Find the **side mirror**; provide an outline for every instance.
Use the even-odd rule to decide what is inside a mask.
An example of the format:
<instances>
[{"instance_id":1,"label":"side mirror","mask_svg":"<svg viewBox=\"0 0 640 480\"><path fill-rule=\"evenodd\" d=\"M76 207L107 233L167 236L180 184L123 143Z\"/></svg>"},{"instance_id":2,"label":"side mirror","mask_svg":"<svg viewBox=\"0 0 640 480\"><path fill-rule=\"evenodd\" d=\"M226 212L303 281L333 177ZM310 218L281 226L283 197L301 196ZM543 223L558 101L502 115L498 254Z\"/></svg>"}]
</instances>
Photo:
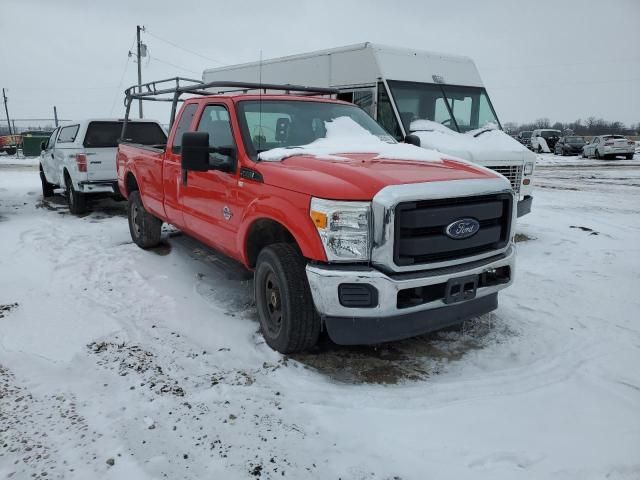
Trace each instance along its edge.
<instances>
[{"instance_id":1,"label":"side mirror","mask_svg":"<svg viewBox=\"0 0 640 480\"><path fill-rule=\"evenodd\" d=\"M182 137L182 146L181 150L182 156L182 169L194 171L207 171L211 169L209 162L209 133L205 132L185 132Z\"/></svg>"},{"instance_id":2,"label":"side mirror","mask_svg":"<svg viewBox=\"0 0 640 480\"><path fill-rule=\"evenodd\" d=\"M42 141L40 144L41 151L45 151L46 149L46 142Z\"/></svg>"},{"instance_id":3,"label":"side mirror","mask_svg":"<svg viewBox=\"0 0 640 480\"><path fill-rule=\"evenodd\" d=\"M405 136L404 141L405 143L413 145L414 145L420 148L421 144L420 138L416 135L412 134Z\"/></svg>"}]
</instances>

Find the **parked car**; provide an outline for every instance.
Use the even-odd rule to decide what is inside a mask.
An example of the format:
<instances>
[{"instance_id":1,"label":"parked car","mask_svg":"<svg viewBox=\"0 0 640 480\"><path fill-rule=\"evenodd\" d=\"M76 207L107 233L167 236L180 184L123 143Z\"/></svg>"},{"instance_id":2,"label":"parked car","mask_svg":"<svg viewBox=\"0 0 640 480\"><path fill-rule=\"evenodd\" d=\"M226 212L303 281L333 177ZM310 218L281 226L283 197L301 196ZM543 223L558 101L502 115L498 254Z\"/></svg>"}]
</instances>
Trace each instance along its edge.
<instances>
[{"instance_id":1,"label":"parked car","mask_svg":"<svg viewBox=\"0 0 640 480\"><path fill-rule=\"evenodd\" d=\"M133 241L142 248L152 248L160 243L162 223L167 222L254 271L254 291L261 331L269 347L284 353L310 349L323 329L338 344L372 344L409 337L452 325L497 308L497 292L512 283L515 253L512 242L516 217L516 198L508 180L494 171L403 144L397 144L375 120L354 104L317 96L318 88L233 83L234 90L267 89L302 93L298 95L252 94L207 95L207 89L222 90L227 83L220 81L164 90L159 82L137 94L134 86L127 90L127 105L140 98L156 98L156 91L171 95L175 106L182 92L203 95L186 99L169 132L167 145L150 148L123 142L118 146L117 163L119 188L128 200L129 227ZM333 132L334 150L320 154L305 153L305 147L320 138L328 142L329 123ZM354 127L369 142L363 147L353 135ZM377 146L399 153L386 158ZM432 161L416 161L427 154Z\"/></svg>"},{"instance_id":2,"label":"parked car","mask_svg":"<svg viewBox=\"0 0 640 480\"><path fill-rule=\"evenodd\" d=\"M531 149L538 153L544 153L542 152L550 153L554 151L556 144L560 137L561 133L559 130L551 129L537 129L532 132L531 139Z\"/></svg>"},{"instance_id":3,"label":"parked car","mask_svg":"<svg viewBox=\"0 0 640 480\"><path fill-rule=\"evenodd\" d=\"M531 139L532 131L520 131L517 136L517 140L528 148L531 148Z\"/></svg>"},{"instance_id":4,"label":"parked car","mask_svg":"<svg viewBox=\"0 0 640 480\"><path fill-rule=\"evenodd\" d=\"M568 155L575 155L582 154L582 149L586 143L583 137L579 136L566 136L560 138L555 145L554 152L557 155L567 156Z\"/></svg>"},{"instance_id":5,"label":"parked car","mask_svg":"<svg viewBox=\"0 0 640 480\"><path fill-rule=\"evenodd\" d=\"M90 119L57 128L46 142L42 142L40 160L40 173L43 196L48 197L53 195L55 187L65 188L70 211L74 214L86 212L88 196L119 195L116 170L116 153L117 145L122 133L123 119ZM161 126L156 121L142 120L128 122L125 140L147 146L164 145L166 141L166 134Z\"/></svg>"},{"instance_id":6,"label":"parked car","mask_svg":"<svg viewBox=\"0 0 640 480\"><path fill-rule=\"evenodd\" d=\"M14 155L17 151L21 144L21 135L2 135L0 138L0 152L4 152L9 155Z\"/></svg>"},{"instance_id":7,"label":"parked car","mask_svg":"<svg viewBox=\"0 0 640 480\"><path fill-rule=\"evenodd\" d=\"M591 142L585 145L583 149L583 156L588 158L593 157L599 159L614 158L617 156L623 156L628 159L632 159L635 152L635 146L634 142L621 135L601 135L592 138Z\"/></svg>"}]
</instances>

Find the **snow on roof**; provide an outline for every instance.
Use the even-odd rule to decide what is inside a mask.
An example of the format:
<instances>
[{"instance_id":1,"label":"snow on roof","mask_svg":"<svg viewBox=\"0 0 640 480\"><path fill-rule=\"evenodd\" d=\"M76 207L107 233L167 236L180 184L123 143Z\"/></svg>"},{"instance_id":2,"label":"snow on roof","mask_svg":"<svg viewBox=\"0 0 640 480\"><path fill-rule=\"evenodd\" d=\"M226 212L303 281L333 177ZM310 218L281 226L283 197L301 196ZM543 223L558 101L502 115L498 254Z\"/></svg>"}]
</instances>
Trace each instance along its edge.
<instances>
[{"instance_id":1,"label":"snow on roof","mask_svg":"<svg viewBox=\"0 0 640 480\"><path fill-rule=\"evenodd\" d=\"M322 159L333 160L348 160L339 154L351 154L362 153L377 154L376 159L392 159L426 161L438 162L442 161L442 154L434 150L425 149L408 144L384 141L361 126L350 117L342 116L325 123L326 131L326 136L318 139L306 145L293 147L279 147L259 153L259 159L263 161L278 162L292 156L307 155Z\"/></svg>"}]
</instances>

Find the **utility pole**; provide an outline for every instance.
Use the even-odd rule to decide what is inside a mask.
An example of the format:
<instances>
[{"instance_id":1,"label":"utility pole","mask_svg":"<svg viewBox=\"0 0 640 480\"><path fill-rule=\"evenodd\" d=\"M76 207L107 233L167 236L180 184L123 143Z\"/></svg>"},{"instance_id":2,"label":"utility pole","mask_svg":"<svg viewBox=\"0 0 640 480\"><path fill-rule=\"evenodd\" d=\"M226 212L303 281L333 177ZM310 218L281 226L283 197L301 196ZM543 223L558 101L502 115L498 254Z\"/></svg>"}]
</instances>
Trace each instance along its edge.
<instances>
[{"instance_id":1,"label":"utility pole","mask_svg":"<svg viewBox=\"0 0 640 480\"><path fill-rule=\"evenodd\" d=\"M5 109L6 117L10 136L11 135L13 135L7 104L7 98L5 93L5 89L3 88L2 90L3 98Z\"/></svg>"},{"instance_id":2,"label":"utility pole","mask_svg":"<svg viewBox=\"0 0 640 480\"><path fill-rule=\"evenodd\" d=\"M142 93L142 86L141 88L142 83L141 66L141 42L140 33L142 28L137 24L137 60L138 66L137 64L138 76L138 93ZM139 118L141 119L143 118L143 114L142 99L139 99Z\"/></svg>"},{"instance_id":3,"label":"utility pole","mask_svg":"<svg viewBox=\"0 0 640 480\"><path fill-rule=\"evenodd\" d=\"M56 129L58 126L58 122L57 109L55 105L53 107L54 117L54 121Z\"/></svg>"}]
</instances>

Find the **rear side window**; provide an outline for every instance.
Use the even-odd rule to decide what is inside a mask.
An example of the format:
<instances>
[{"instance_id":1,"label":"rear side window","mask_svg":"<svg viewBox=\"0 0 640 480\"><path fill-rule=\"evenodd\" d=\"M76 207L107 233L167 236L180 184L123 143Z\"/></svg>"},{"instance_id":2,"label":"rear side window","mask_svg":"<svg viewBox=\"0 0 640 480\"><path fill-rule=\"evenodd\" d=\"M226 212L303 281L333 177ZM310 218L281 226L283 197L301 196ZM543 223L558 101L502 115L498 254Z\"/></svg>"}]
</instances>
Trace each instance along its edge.
<instances>
[{"instance_id":1,"label":"rear side window","mask_svg":"<svg viewBox=\"0 0 640 480\"><path fill-rule=\"evenodd\" d=\"M75 141L79 129L79 125L70 126L61 128L60 133L57 139L57 143L71 143Z\"/></svg>"},{"instance_id":2,"label":"rear side window","mask_svg":"<svg viewBox=\"0 0 640 480\"><path fill-rule=\"evenodd\" d=\"M185 106L183 110L179 120L176 126L175 133L173 141L172 149L173 153L181 153L182 138L183 134L188 131L192 121L197 109L197 104L190 104Z\"/></svg>"},{"instance_id":3,"label":"rear side window","mask_svg":"<svg viewBox=\"0 0 640 480\"><path fill-rule=\"evenodd\" d=\"M123 122L91 122L88 127L84 141L84 146L90 148L106 148L117 147L122 131ZM166 136L161 127L157 124L149 122L128 122L124 136L122 140L131 143L146 145L162 145L166 144Z\"/></svg>"}]
</instances>

